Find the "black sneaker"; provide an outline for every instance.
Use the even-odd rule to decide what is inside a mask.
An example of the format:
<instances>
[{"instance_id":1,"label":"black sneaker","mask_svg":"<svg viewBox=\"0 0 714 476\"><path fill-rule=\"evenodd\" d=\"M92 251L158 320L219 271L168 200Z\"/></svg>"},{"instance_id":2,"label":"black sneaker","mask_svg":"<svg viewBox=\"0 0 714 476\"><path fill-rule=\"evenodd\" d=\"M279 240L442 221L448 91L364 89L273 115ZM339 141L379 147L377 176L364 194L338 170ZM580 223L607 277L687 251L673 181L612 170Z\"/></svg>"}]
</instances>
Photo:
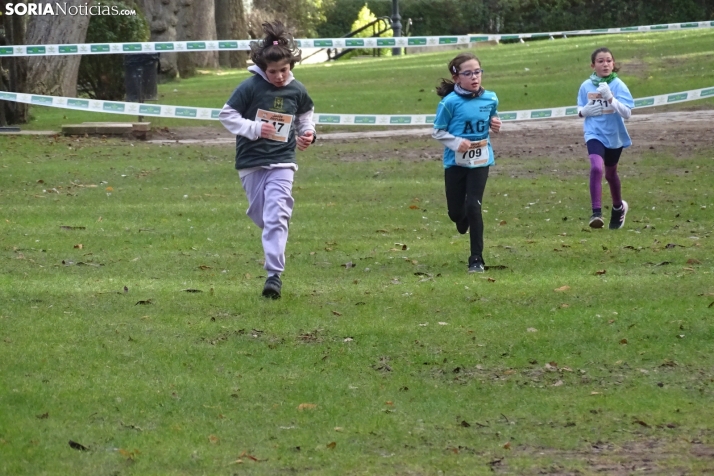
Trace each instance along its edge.
<instances>
[{"instance_id":1,"label":"black sneaker","mask_svg":"<svg viewBox=\"0 0 714 476\"><path fill-rule=\"evenodd\" d=\"M468 217L469 216L465 215L464 216L460 221L456 223L456 226L458 233L462 234L466 234L469 228L469 222Z\"/></svg>"},{"instance_id":2,"label":"black sneaker","mask_svg":"<svg viewBox=\"0 0 714 476\"><path fill-rule=\"evenodd\" d=\"M589 226L592 228L602 228L604 225L604 221L601 213L594 213L591 217L589 222Z\"/></svg>"},{"instance_id":3,"label":"black sneaker","mask_svg":"<svg viewBox=\"0 0 714 476\"><path fill-rule=\"evenodd\" d=\"M484 272L484 266L485 264L481 256L476 256L478 257L473 257L469 259L469 263L468 272L471 273L480 273Z\"/></svg>"},{"instance_id":4,"label":"black sneaker","mask_svg":"<svg viewBox=\"0 0 714 476\"><path fill-rule=\"evenodd\" d=\"M262 293L263 296L268 298L277 299L281 297L281 289L282 283L280 277L277 275L272 275L267 278Z\"/></svg>"},{"instance_id":5,"label":"black sneaker","mask_svg":"<svg viewBox=\"0 0 714 476\"><path fill-rule=\"evenodd\" d=\"M620 211L613 208L611 218L609 225L609 229L619 229L623 227L625 223L626 214L629 208L627 203L623 199Z\"/></svg>"}]
</instances>

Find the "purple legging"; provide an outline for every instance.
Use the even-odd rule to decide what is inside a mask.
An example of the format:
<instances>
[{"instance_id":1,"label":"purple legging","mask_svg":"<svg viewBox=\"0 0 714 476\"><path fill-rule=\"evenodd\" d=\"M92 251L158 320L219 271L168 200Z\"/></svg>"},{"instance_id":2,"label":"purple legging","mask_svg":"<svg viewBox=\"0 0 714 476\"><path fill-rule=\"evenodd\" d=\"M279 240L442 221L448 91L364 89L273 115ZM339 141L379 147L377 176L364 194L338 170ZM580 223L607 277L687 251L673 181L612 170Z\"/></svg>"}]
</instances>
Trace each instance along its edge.
<instances>
[{"instance_id":1,"label":"purple legging","mask_svg":"<svg viewBox=\"0 0 714 476\"><path fill-rule=\"evenodd\" d=\"M609 185L612 198L613 207L618 207L622 205L621 190L621 183L617 172L617 168L622 148L616 149L608 149L598 140L591 139L587 143L588 150L591 167L590 172L590 191L593 210L602 208L602 183L603 169L604 167L605 177Z\"/></svg>"},{"instance_id":2,"label":"purple legging","mask_svg":"<svg viewBox=\"0 0 714 476\"><path fill-rule=\"evenodd\" d=\"M602 194L603 158L595 153L589 156L591 165L590 174L590 191L593 210L594 209L603 207L601 198ZM609 185L610 190L614 207L618 207L622 204L621 193L621 184L617 170L617 164L610 166L605 166L605 177Z\"/></svg>"}]
</instances>

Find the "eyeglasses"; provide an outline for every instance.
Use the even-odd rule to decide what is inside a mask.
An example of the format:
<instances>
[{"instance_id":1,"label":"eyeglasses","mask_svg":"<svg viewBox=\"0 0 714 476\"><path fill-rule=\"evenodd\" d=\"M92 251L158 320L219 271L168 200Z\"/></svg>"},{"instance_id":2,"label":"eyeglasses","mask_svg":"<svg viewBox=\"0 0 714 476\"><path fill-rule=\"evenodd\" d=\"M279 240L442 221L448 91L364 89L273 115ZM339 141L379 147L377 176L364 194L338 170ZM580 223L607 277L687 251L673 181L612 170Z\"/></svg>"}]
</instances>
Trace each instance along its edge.
<instances>
[{"instance_id":1,"label":"eyeglasses","mask_svg":"<svg viewBox=\"0 0 714 476\"><path fill-rule=\"evenodd\" d=\"M484 72L484 70L482 69L475 69L477 70L469 71L463 71L458 73L459 75L464 77L466 78L470 78L474 76L478 76Z\"/></svg>"}]
</instances>

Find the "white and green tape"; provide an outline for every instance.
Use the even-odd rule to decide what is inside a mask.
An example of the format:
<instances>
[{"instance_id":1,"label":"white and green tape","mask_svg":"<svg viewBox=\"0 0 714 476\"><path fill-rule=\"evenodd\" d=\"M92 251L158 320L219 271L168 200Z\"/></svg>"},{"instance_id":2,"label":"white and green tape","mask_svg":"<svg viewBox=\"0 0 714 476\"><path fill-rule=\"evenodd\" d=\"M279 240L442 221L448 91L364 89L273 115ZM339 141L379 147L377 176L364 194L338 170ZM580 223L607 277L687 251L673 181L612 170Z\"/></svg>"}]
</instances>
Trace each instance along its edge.
<instances>
[{"instance_id":1,"label":"white and green tape","mask_svg":"<svg viewBox=\"0 0 714 476\"><path fill-rule=\"evenodd\" d=\"M430 46L465 45L481 42L563 37L575 35L594 35L645 32L655 32L714 28L714 21L690 22L627 27L536 33L467 35L455 36L392 37L374 38L345 38L297 39L300 48L366 48L393 47L404 48ZM210 51L249 50L251 40L204 40L196 41L104 43L0 46L0 57L111 54L152 53Z\"/></svg>"},{"instance_id":2,"label":"white and green tape","mask_svg":"<svg viewBox=\"0 0 714 476\"><path fill-rule=\"evenodd\" d=\"M209 120L217 120L221 109L111 101L26 94L0 91L0 100L67 109L118 114L152 117ZM316 124L321 125L405 126L414 125L432 125L435 119L435 114L396 114L392 115L370 114L329 114L315 113L314 118ZM714 87L698 89L635 99L635 108L644 108L691 101L709 98L714 98ZM568 117L577 117L578 112L575 106L501 112L499 116L503 122Z\"/></svg>"}]
</instances>

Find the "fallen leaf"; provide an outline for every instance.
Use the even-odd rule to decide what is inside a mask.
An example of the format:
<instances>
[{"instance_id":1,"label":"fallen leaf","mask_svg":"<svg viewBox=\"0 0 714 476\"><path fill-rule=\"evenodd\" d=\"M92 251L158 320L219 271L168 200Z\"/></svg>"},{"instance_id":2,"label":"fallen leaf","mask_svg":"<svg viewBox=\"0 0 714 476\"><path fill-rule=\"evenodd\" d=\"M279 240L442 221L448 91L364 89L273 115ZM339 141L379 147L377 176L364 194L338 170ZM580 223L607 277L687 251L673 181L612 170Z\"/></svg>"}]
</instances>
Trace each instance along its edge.
<instances>
[{"instance_id":1,"label":"fallen leaf","mask_svg":"<svg viewBox=\"0 0 714 476\"><path fill-rule=\"evenodd\" d=\"M118 451L121 455L128 459L133 461L139 453L140 453L138 449L136 449L132 451L125 450L120 448Z\"/></svg>"},{"instance_id":2,"label":"fallen leaf","mask_svg":"<svg viewBox=\"0 0 714 476\"><path fill-rule=\"evenodd\" d=\"M571 289L570 286L569 286L566 285L559 288L554 289L555 292L562 292L567 291Z\"/></svg>"},{"instance_id":3,"label":"fallen leaf","mask_svg":"<svg viewBox=\"0 0 714 476\"><path fill-rule=\"evenodd\" d=\"M393 401L386 401L385 404L387 405L391 405L389 406L393 405Z\"/></svg>"},{"instance_id":4,"label":"fallen leaf","mask_svg":"<svg viewBox=\"0 0 714 476\"><path fill-rule=\"evenodd\" d=\"M471 426L471 424L470 424L464 420L462 420L460 424L463 427L467 428Z\"/></svg>"},{"instance_id":5,"label":"fallen leaf","mask_svg":"<svg viewBox=\"0 0 714 476\"><path fill-rule=\"evenodd\" d=\"M36 415L36 418L41 419L45 419L49 418L49 414L48 412L44 412L46 413L40 415Z\"/></svg>"},{"instance_id":6,"label":"fallen leaf","mask_svg":"<svg viewBox=\"0 0 714 476\"><path fill-rule=\"evenodd\" d=\"M199 293L203 292L202 290L194 289L188 288L190 289L183 289L182 291L190 293Z\"/></svg>"},{"instance_id":7,"label":"fallen leaf","mask_svg":"<svg viewBox=\"0 0 714 476\"><path fill-rule=\"evenodd\" d=\"M342 316L342 314L340 312L336 311L335 312L333 309L332 314L338 316Z\"/></svg>"},{"instance_id":8,"label":"fallen leaf","mask_svg":"<svg viewBox=\"0 0 714 476\"><path fill-rule=\"evenodd\" d=\"M504 449L510 450L511 448L511 443L510 441L506 443L503 446Z\"/></svg>"},{"instance_id":9,"label":"fallen leaf","mask_svg":"<svg viewBox=\"0 0 714 476\"><path fill-rule=\"evenodd\" d=\"M109 186L104 189L108 192L112 192L114 190L113 187Z\"/></svg>"},{"instance_id":10,"label":"fallen leaf","mask_svg":"<svg viewBox=\"0 0 714 476\"><path fill-rule=\"evenodd\" d=\"M638 419L635 419L637 418L633 419L633 423L635 423L647 428L648 428L651 426L642 420Z\"/></svg>"},{"instance_id":11,"label":"fallen leaf","mask_svg":"<svg viewBox=\"0 0 714 476\"><path fill-rule=\"evenodd\" d=\"M620 344L624 345L628 344L628 340L625 338L624 338L619 341Z\"/></svg>"},{"instance_id":12,"label":"fallen leaf","mask_svg":"<svg viewBox=\"0 0 714 476\"><path fill-rule=\"evenodd\" d=\"M487 280L489 282L496 282L496 280L494 278L490 277L488 277Z\"/></svg>"},{"instance_id":13,"label":"fallen leaf","mask_svg":"<svg viewBox=\"0 0 714 476\"><path fill-rule=\"evenodd\" d=\"M334 441L329 443L325 446L329 449L334 449L336 446L336 441L335 443Z\"/></svg>"},{"instance_id":14,"label":"fallen leaf","mask_svg":"<svg viewBox=\"0 0 714 476\"><path fill-rule=\"evenodd\" d=\"M501 221L500 221L499 225L502 226L506 225L508 223L504 220L503 220Z\"/></svg>"},{"instance_id":15,"label":"fallen leaf","mask_svg":"<svg viewBox=\"0 0 714 476\"><path fill-rule=\"evenodd\" d=\"M89 448L77 442L70 440L69 441L69 446L74 449L77 450L83 451L87 451L90 449Z\"/></svg>"},{"instance_id":16,"label":"fallen leaf","mask_svg":"<svg viewBox=\"0 0 714 476\"><path fill-rule=\"evenodd\" d=\"M408 246L406 244L400 243L394 243L394 245L400 248L401 248L402 251L404 251L408 250Z\"/></svg>"},{"instance_id":17,"label":"fallen leaf","mask_svg":"<svg viewBox=\"0 0 714 476\"><path fill-rule=\"evenodd\" d=\"M220 441L218 437L214 435L209 435L208 439L210 443L215 444L219 443L219 441Z\"/></svg>"},{"instance_id":18,"label":"fallen leaf","mask_svg":"<svg viewBox=\"0 0 714 476\"><path fill-rule=\"evenodd\" d=\"M135 303L137 304L134 305L148 305L153 304L152 300L150 299L146 300L141 300Z\"/></svg>"},{"instance_id":19,"label":"fallen leaf","mask_svg":"<svg viewBox=\"0 0 714 476\"><path fill-rule=\"evenodd\" d=\"M409 208L414 210L419 209L419 206L415 205L410 205Z\"/></svg>"},{"instance_id":20,"label":"fallen leaf","mask_svg":"<svg viewBox=\"0 0 714 476\"><path fill-rule=\"evenodd\" d=\"M211 269L213 268L211 266L203 265L199 265L198 268L202 270L206 270Z\"/></svg>"},{"instance_id":21,"label":"fallen leaf","mask_svg":"<svg viewBox=\"0 0 714 476\"><path fill-rule=\"evenodd\" d=\"M596 275L602 275L606 274L606 270L604 268L603 270L599 270L594 273Z\"/></svg>"},{"instance_id":22,"label":"fallen leaf","mask_svg":"<svg viewBox=\"0 0 714 476\"><path fill-rule=\"evenodd\" d=\"M75 244L74 247L76 249L83 249L83 244Z\"/></svg>"},{"instance_id":23,"label":"fallen leaf","mask_svg":"<svg viewBox=\"0 0 714 476\"><path fill-rule=\"evenodd\" d=\"M298 410L315 409L317 405L316 404L306 403L302 403L297 406Z\"/></svg>"},{"instance_id":24,"label":"fallen leaf","mask_svg":"<svg viewBox=\"0 0 714 476\"><path fill-rule=\"evenodd\" d=\"M569 308L570 306L569 304L565 303L564 303L559 307L564 308Z\"/></svg>"},{"instance_id":25,"label":"fallen leaf","mask_svg":"<svg viewBox=\"0 0 714 476\"><path fill-rule=\"evenodd\" d=\"M691 265L700 264L702 263L698 260L692 258L687 260L687 264Z\"/></svg>"},{"instance_id":26,"label":"fallen leaf","mask_svg":"<svg viewBox=\"0 0 714 476\"><path fill-rule=\"evenodd\" d=\"M83 230L87 228L83 226L71 226L63 225L59 227L61 228L59 229L66 230Z\"/></svg>"}]
</instances>

